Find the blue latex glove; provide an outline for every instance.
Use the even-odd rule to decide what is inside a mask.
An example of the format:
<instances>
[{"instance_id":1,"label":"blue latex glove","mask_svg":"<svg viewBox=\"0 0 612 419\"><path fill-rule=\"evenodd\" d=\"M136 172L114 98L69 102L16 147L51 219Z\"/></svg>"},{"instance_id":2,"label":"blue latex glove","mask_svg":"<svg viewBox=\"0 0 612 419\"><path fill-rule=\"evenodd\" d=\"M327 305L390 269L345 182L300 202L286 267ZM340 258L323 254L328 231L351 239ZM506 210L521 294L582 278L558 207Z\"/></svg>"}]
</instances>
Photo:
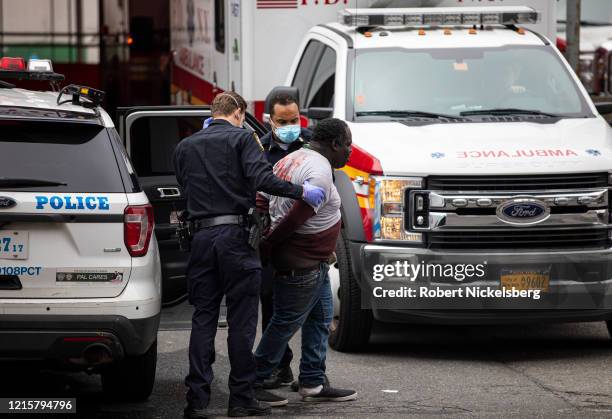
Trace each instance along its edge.
<instances>
[{"instance_id":1,"label":"blue latex glove","mask_svg":"<svg viewBox=\"0 0 612 419\"><path fill-rule=\"evenodd\" d=\"M310 184L309 181L305 181L303 185L303 193L302 198L305 202L311 206L316 207L322 204L325 199L325 191L321 188Z\"/></svg>"},{"instance_id":2,"label":"blue latex glove","mask_svg":"<svg viewBox=\"0 0 612 419\"><path fill-rule=\"evenodd\" d=\"M210 117L206 119L203 124L203 129L206 129L210 124L213 120L214 118L212 117Z\"/></svg>"}]
</instances>

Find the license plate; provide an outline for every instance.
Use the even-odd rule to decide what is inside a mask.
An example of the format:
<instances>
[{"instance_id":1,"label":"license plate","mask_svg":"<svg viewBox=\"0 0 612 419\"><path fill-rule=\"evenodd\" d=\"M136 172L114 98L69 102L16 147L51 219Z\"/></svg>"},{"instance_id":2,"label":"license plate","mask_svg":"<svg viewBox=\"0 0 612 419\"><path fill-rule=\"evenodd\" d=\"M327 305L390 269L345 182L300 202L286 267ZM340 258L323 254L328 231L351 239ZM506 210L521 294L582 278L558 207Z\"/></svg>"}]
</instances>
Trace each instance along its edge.
<instances>
[{"instance_id":1,"label":"license plate","mask_svg":"<svg viewBox=\"0 0 612 419\"><path fill-rule=\"evenodd\" d=\"M528 270L514 269L512 270L502 270L500 274L500 284L502 288L509 290L513 288L517 290L535 290L548 291L550 283L550 270Z\"/></svg>"},{"instance_id":2,"label":"license plate","mask_svg":"<svg viewBox=\"0 0 612 419\"><path fill-rule=\"evenodd\" d=\"M20 231L0 231L0 259L24 260L28 258L28 232Z\"/></svg>"},{"instance_id":3,"label":"license plate","mask_svg":"<svg viewBox=\"0 0 612 419\"><path fill-rule=\"evenodd\" d=\"M179 211L171 211L170 214L169 220L170 224L178 224L180 223L179 218Z\"/></svg>"},{"instance_id":4,"label":"license plate","mask_svg":"<svg viewBox=\"0 0 612 419\"><path fill-rule=\"evenodd\" d=\"M58 271L56 274L56 282L122 282L124 274L122 271L108 272L98 272L76 271L70 271L62 272Z\"/></svg>"}]
</instances>

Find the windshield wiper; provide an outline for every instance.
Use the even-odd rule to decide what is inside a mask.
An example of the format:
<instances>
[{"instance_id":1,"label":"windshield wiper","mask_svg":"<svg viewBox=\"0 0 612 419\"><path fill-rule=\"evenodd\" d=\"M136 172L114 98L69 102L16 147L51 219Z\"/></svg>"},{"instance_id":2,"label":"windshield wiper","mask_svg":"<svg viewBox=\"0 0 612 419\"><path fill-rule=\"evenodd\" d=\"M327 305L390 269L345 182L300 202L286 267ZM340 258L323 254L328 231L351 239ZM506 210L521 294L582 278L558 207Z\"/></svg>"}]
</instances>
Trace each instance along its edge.
<instances>
[{"instance_id":1,"label":"windshield wiper","mask_svg":"<svg viewBox=\"0 0 612 419\"><path fill-rule=\"evenodd\" d=\"M24 187L47 186L66 186L67 184L63 182L42 179L22 178L16 178L0 177L0 186L9 187Z\"/></svg>"},{"instance_id":2,"label":"windshield wiper","mask_svg":"<svg viewBox=\"0 0 612 419\"><path fill-rule=\"evenodd\" d=\"M495 108L493 109L486 109L480 110L464 111L459 114L462 116L485 115L535 115L551 117L559 117L561 116L536 110L521 109L515 108Z\"/></svg>"},{"instance_id":3,"label":"windshield wiper","mask_svg":"<svg viewBox=\"0 0 612 419\"><path fill-rule=\"evenodd\" d=\"M458 116L436 113L420 111L406 110L387 110L385 111L367 111L357 112L355 116L378 116L403 117L419 117L435 119L442 119L440 118L455 120L464 120L465 118Z\"/></svg>"}]
</instances>

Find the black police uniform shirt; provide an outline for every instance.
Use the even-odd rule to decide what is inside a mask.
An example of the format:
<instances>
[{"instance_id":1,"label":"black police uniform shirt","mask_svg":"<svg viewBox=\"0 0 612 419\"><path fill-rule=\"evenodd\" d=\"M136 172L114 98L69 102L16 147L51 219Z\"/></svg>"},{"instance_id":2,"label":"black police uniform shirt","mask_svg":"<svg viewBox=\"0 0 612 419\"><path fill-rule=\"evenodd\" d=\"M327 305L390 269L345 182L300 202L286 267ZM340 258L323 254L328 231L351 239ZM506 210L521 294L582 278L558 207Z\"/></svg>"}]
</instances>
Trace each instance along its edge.
<instances>
[{"instance_id":1,"label":"black police uniform shirt","mask_svg":"<svg viewBox=\"0 0 612 419\"><path fill-rule=\"evenodd\" d=\"M306 143L310 142L312 135L312 131L305 128L301 128L300 138L292 143L290 143L287 151L280 147L276 140L274 139L272 131L269 132L261 138L261 142L265 150L265 156L272 166L287 155L301 148Z\"/></svg>"},{"instance_id":2,"label":"black police uniform shirt","mask_svg":"<svg viewBox=\"0 0 612 419\"><path fill-rule=\"evenodd\" d=\"M175 168L177 180L185 192L188 217L192 220L220 215L236 214L241 215L247 214L249 209L255 207L256 191L262 191L273 195L301 199L303 188L280 179L273 175L271 164L265 159L262 145L252 132L234 126L225 120L215 119L207 128L196 133L180 142L175 151Z\"/></svg>"}]
</instances>

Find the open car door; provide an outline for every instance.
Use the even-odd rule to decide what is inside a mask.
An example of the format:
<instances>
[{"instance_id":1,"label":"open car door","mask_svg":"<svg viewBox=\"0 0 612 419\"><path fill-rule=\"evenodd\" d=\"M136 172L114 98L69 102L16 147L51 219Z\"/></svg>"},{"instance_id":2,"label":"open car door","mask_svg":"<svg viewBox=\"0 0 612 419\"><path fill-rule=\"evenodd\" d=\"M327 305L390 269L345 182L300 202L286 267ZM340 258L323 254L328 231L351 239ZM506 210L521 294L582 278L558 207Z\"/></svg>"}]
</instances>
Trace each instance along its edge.
<instances>
[{"instance_id":1,"label":"open car door","mask_svg":"<svg viewBox=\"0 0 612 419\"><path fill-rule=\"evenodd\" d=\"M179 250L176 229L178 222L177 213L185 209L184 195L175 177L173 159L175 147L183 139L202 129L204 120L211 116L210 108L206 106L158 106L154 107L139 107L119 108L117 115L118 131L123 141L141 186L154 208L155 218L155 232L159 245L162 270L162 296L164 305L170 305L183 301L186 296L186 270L189 254ZM254 131L261 136L267 131L253 116L247 113L245 127Z\"/></svg>"}]
</instances>

